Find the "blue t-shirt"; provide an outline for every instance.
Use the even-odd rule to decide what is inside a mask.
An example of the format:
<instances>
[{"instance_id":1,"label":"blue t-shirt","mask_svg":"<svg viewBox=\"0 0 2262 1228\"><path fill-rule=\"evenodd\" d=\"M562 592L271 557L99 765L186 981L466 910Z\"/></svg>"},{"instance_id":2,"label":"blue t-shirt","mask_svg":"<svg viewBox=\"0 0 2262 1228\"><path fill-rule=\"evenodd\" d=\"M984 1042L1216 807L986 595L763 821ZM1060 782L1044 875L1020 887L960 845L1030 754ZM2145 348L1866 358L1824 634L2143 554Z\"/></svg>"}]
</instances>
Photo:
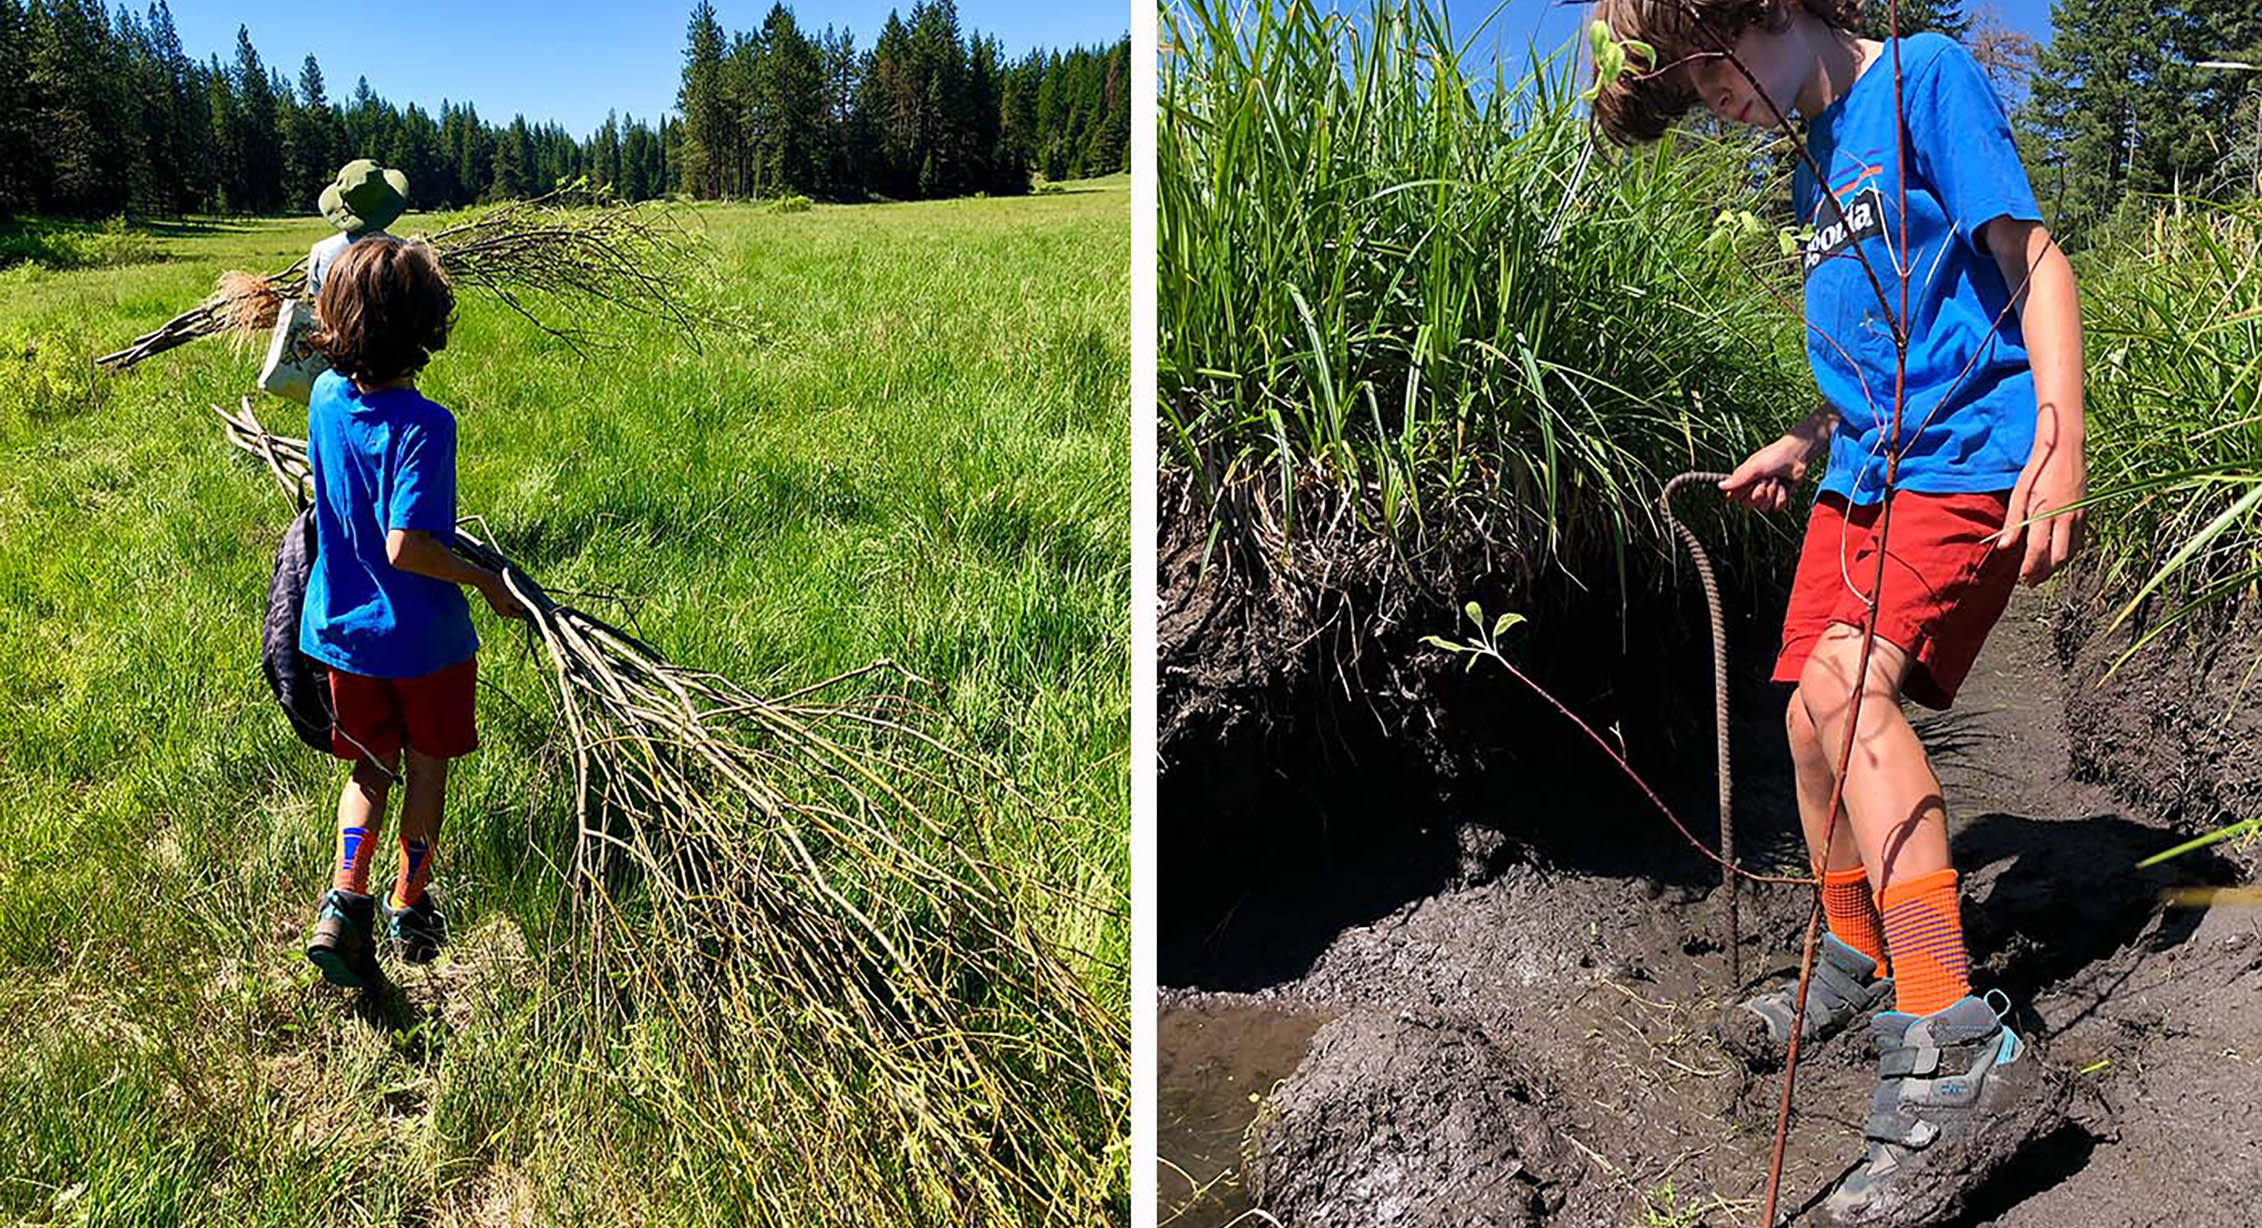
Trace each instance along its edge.
<instances>
[{"instance_id":1,"label":"blue t-shirt","mask_svg":"<svg viewBox=\"0 0 2262 1228\"><path fill-rule=\"evenodd\" d=\"M449 411L407 387L364 394L342 374L329 370L314 382L309 408L308 453L314 479L318 552L306 591L300 631L301 651L336 668L374 678L418 677L469 659L479 647L461 587L394 567L387 558L386 539L391 529L424 530L452 546L456 519L455 469L456 423Z\"/></svg>"},{"instance_id":2,"label":"blue t-shirt","mask_svg":"<svg viewBox=\"0 0 2262 1228\"><path fill-rule=\"evenodd\" d=\"M1899 39L1907 140L1906 227L1898 217L1900 190L1892 42L1847 91L1808 123L1808 147L1845 216L1828 209L1803 163L1794 171L1793 205L1813 232L1804 249L1807 355L1822 396L1839 414L1822 488L1864 505L1881 499L1895 387L1895 351L1887 321L1901 312L1897 251L1907 250L1909 346L1896 487L1930 494L2006 491L2013 487L2031 451L2037 409L2023 336L2001 272L1982 243L1981 228L1998 217L2041 220L2002 107L1970 53L1945 35L1923 34ZM1885 306L1851 249L1858 242L1886 295Z\"/></svg>"}]
</instances>

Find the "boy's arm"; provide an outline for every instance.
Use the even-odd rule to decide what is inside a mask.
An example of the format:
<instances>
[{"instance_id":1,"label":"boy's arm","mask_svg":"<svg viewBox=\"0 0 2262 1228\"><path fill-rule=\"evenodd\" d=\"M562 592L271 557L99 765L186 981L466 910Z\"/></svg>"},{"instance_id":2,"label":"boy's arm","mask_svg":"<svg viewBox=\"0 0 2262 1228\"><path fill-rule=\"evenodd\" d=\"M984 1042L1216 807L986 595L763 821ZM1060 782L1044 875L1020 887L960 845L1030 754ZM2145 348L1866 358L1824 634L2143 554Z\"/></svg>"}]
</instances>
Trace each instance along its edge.
<instances>
[{"instance_id":1,"label":"boy's arm","mask_svg":"<svg viewBox=\"0 0 2262 1228\"><path fill-rule=\"evenodd\" d=\"M1998 550L2025 544L2020 579L2028 585L2039 584L2081 548L2083 512L2061 510L2080 502L2086 493L2083 351L2079 299L2071 266L2043 224L2000 216L1983 227L1984 239L2012 292L2031 365L2037 405L2035 447L2012 492L2005 528L1996 540Z\"/></svg>"},{"instance_id":2,"label":"boy's arm","mask_svg":"<svg viewBox=\"0 0 2262 1228\"><path fill-rule=\"evenodd\" d=\"M1761 511L1776 511L1788 506L1795 485L1801 480L1811 459L1826 448L1839 416L1826 402L1777 440L1754 453L1719 484L1726 497Z\"/></svg>"},{"instance_id":3,"label":"boy's arm","mask_svg":"<svg viewBox=\"0 0 2262 1228\"><path fill-rule=\"evenodd\" d=\"M462 559L429 532L415 529L391 529L386 536L387 559L396 568L445 582L476 587L499 616L522 617L525 611L506 589L498 573Z\"/></svg>"}]
</instances>

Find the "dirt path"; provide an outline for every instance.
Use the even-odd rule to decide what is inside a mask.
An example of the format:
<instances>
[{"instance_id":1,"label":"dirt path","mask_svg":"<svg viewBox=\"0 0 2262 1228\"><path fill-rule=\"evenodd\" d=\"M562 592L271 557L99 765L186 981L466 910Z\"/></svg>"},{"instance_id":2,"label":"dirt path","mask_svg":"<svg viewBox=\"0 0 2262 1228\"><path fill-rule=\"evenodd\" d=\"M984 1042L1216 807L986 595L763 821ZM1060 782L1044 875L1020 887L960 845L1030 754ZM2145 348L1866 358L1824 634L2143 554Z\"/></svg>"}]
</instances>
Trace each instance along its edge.
<instances>
[{"instance_id":1,"label":"dirt path","mask_svg":"<svg viewBox=\"0 0 2262 1228\"><path fill-rule=\"evenodd\" d=\"M1248 1185L1262 1185L1264 1207L1291 1224L1470 1224L1726 1225L1756 1223L1779 1077L1746 1072L1713 1038L1711 1025L1728 993L1718 905L1704 890L1610 872L1613 860L1542 850L1472 885L1425 895L1354 923L1254 993L1189 984L1164 991L1161 1112L1162 1206L1188 1228L1226 1223L1250 1206ZM1963 1223L2079 1228L2253 1223L2262 1189L2262 909L2162 907L2163 887L2234 882L2241 866L2203 852L2142 872L2132 863L2178 840L2163 824L2069 778L2061 675L2050 654L2047 599L2021 596L1992 640L1954 713L1919 723L1943 777L1977 983L2010 995L2016 1023L2076 1088L2068 1121L1975 1193ZM1813 1049L1802 1062L1797 1116L1786 1161L1785 1206L1803 1208L1827 1189L1853 1155L1871 1074L1858 1029ZM1740 841L1770 860L1797 857L1786 787L1762 742L1778 718L1753 711L1766 689L1747 685L1738 721ZM1793 961L1805 895L1778 887L1744 897L1746 976ZM1616 842L1679 839L1631 799L1593 819ZM1261 940L1281 923L1239 917L1220 940ZM1234 1144L1262 1110L1251 1171ZM1387 880L1392 866L1345 865L1342 874Z\"/></svg>"}]
</instances>

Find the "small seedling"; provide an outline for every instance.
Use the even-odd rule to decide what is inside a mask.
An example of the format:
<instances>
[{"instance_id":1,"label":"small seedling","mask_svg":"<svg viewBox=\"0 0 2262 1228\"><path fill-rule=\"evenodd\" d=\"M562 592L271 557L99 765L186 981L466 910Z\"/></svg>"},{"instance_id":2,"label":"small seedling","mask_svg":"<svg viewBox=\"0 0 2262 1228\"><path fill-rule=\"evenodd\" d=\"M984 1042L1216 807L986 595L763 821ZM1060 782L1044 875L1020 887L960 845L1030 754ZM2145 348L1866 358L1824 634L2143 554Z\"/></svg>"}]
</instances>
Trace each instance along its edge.
<instances>
[{"instance_id":1,"label":"small seedling","mask_svg":"<svg viewBox=\"0 0 2262 1228\"><path fill-rule=\"evenodd\" d=\"M1607 85L1616 83L1627 71L1631 57L1638 56L1645 72L1655 64L1655 52L1651 45L1640 40L1618 40L1607 22L1597 19L1588 25L1589 49L1597 69L1594 82L1580 96L1583 101L1593 101Z\"/></svg>"}]
</instances>

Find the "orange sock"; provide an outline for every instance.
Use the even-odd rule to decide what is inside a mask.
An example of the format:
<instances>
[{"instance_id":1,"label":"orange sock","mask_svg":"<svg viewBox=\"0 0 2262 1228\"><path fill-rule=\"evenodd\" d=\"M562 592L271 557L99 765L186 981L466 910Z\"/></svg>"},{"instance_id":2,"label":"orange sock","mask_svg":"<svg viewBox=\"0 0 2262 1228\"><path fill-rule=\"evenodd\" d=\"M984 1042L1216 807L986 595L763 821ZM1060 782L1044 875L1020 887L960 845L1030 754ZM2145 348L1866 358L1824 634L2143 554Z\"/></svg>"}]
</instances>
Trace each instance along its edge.
<instances>
[{"instance_id":1,"label":"orange sock","mask_svg":"<svg viewBox=\"0 0 2262 1228\"><path fill-rule=\"evenodd\" d=\"M431 871L429 856L431 849L426 841L410 838L404 834L400 840L401 863L398 877L392 890L390 903L395 909L413 907L423 896Z\"/></svg>"},{"instance_id":2,"label":"orange sock","mask_svg":"<svg viewBox=\"0 0 2262 1228\"><path fill-rule=\"evenodd\" d=\"M342 890L362 894L367 894L373 842L369 838L368 829L359 825L341 825L338 831L337 850L332 887Z\"/></svg>"},{"instance_id":3,"label":"orange sock","mask_svg":"<svg viewBox=\"0 0 2262 1228\"><path fill-rule=\"evenodd\" d=\"M1944 869L1886 885L1879 902L1886 942L1893 955L1896 978L1896 1011L1922 1016L1937 1012L1970 993L1968 966L1956 889L1957 877L1954 869Z\"/></svg>"},{"instance_id":4,"label":"orange sock","mask_svg":"<svg viewBox=\"0 0 2262 1228\"><path fill-rule=\"evenodd\" d=\"M1848 869L1828 871L1822 874L1823 905L1830 932L1842 942L1877 962L1873 979L1882 979L1890 975L1884 952L1882 921L1864 869L1858 865Z\"/></svg>"}]
</instances>

